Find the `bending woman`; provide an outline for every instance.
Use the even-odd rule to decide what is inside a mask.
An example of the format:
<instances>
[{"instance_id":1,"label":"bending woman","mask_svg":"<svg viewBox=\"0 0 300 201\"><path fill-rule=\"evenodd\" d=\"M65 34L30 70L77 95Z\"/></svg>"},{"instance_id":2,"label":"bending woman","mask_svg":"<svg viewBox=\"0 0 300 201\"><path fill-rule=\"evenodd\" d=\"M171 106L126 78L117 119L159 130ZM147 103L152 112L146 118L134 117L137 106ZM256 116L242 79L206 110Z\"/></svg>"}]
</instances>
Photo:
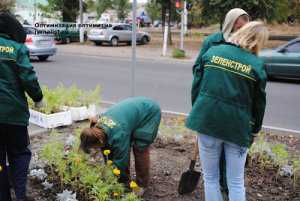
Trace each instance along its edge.
<instances>
[{"instance_id":1,"label":"bending woman","mask_svg":"<svg viewBox=\"0 0 300 201\"><path fill-rule=\"evenodd\" d=\"M90 149L95 148L100 148L104 150L108 149L112 151L108 158L113 161L113 163L121 172L119 181L128 186L130 179L130 151L132 146L135 158L135 166L138 185L143 188L147 188L149 183L150 156L150 152L149 148L156 138L161 118L161 111L159 105L151 99L142 97L130 98L123 101L112 107L99 118L92 121L91 127L83 130L80 137L81 143L80 147L84 152L89 153Z\"/></svg>"}]
</instances>

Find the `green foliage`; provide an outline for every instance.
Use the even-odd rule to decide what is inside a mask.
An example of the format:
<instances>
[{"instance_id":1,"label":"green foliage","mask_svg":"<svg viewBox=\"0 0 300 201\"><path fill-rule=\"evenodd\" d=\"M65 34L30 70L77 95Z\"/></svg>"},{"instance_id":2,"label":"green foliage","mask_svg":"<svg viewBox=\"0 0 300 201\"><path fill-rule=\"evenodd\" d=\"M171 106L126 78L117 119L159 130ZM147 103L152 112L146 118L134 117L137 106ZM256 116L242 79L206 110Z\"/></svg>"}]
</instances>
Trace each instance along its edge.
<instances>
[{"instance_id":1,"label":"green foliage","mask_svg":"<svg viewBox=\"0 0 300 201\"><path fill-rule=\"evenodd\" d=\"M174 50L173 48L172 57L175 58L180 58L178 59L185 58L186 57L185 52L186 51L176 48Z\"/></svg>"},{"instance_id":2,"label":"green foliage","mask_svg":"<svg viewBox=\"0 0 300 201\"><path fill-rule=\"evenodd\" d=\"M43 148L40 154L41 159L45 161L52 169L52 174L51 176L58 175L61 183L61 188L68 187L77 192L84 193L85 197L91 200L102 201L119 201L123 200L134 201L140 201L134 194L126 194L123 184L118 183L118 178L113 173L113 166L106 165L98 163L91 163L88 156L83 153L78 151L79 145L79 129L76 135L76 141L74 146L66 148L61 140L57 139L53 139L47 144Z\"/></svg>"},{"instance_id":3,"label":"green foliage","mask_svg":"<svg viewBox=\"0 0 300 201\"><path fill-rule=\"evenodd\" d=\"M47 16L49 16L60 19L61 20L64 22L76 22L76 18L79 13L79 0L67 0L69 1L61 0L48 0L48 4L46 5L38 4L39 9L41 9L43 13Z\"/></svg>"},{"instance_id":4,"label":"green foliage","mask_svg":"<svg viewBox=\"0 0 300 201\"><path fill-rule=\"evenodd\" d=\"M119 20L123 21L128 15L130 11L131 5L129 1L130 0L112 0L112 7L116 10L117 14Z\"/></svg>"},{"instance_id":5,"label":"green foliage","mask_svg":"<svg viewBox=\"0 0 300 201\"><path fill-rule=\"evenodd\" d=\"M281 167L288 164L289 159L289 155L286 149L286 146L283 144L277 144L273 146L272 145L271 151L272 149L272 153L274 153L274 159L273 159L275 163L278 167Z\"/></svg>"},{"instance_id":6,"label":"green foliage","mask_svg":"<svg viewBox=\"0 0 300 201\"><path fill-rule=\"evenodd\" d=\"M298 180L299 180L300 172L300 159L298 158L294 160L293 163L293 177L294 175L293 182L293 188L296 189Z\"/></svg>"},{"instance_id":7,"label":"green foliage","mask_svg":"<svg viewBox=\"0 0 300 201\"><path fill-rule=\"evenodd\" d=\"M145 8L148 15L152 22L152 23L156 20L162 19L161 18L161 5L158 5L155 0L153 0L149 1L146 5L146 8Z\"/></svg>"},{"instance_id":8,"label":"green foliage","mask_svg":"<svg viewBox=\"0 0 300 201\"><path fill-rule=\"evenodd\" d=\"M87 2L86 0L87 10L90 12L96 12L97 14L97 15L98 20L101 16L103 12L104 13L107 9L112 8L112 0L95 0L97 1L92 0L88 0Z\"/></svg>"},{"instance_id":9,"label":"green foliage","mask_svg":"<svg viewBox=\"0 0 300 201\"><path fill-rule=\"evenodd\" d=\"M241 8L247 11L252 18L253 19L261 19L269 21L277 21L281 22L286 20L289 12L288 13L289 8L288 6L289 0L245 0L241 1L231 0L212 0L214 1L207 0L203 0L203 10L202 17L208 22L222 22L227 12L231 9L236 7Z\"/></svg>"},{"instance_id":10,"label":"green foliage","mask_svg":"<svg viewBox=\"0 0 300 201\"><path fill-rule=\"evenodd\" d=\"M100 102L100 93L101 89L99 85L93 90L85 90L79 89L76 85L72 85L72 86L68 88L61 84L56 87L57 88L51 89L47 88L49 87L43 86L42 89L44 97L45 106L44 107L39 109L40 112L47 114L55 113L61 111L63 105L64 106L72 106L74 107L87 106L91 104L99 104ZM28 97L29 106L30 108L34 108L34 104L32 100Z\"/></svg>"}]
</instances>

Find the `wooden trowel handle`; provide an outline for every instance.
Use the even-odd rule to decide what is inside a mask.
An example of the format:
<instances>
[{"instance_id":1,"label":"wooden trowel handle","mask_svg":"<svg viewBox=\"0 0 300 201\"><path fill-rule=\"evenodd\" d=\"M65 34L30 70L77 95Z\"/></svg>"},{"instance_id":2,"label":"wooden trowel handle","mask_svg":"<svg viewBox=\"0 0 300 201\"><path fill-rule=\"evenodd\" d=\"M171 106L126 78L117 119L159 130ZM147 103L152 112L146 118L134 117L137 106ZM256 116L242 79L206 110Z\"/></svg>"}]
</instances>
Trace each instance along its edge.
<instances>
[{"instance_id":1,"label":"wooden trowel handle","mask_svg":"<svg viewBox=\"0 0 300 201\"><path fill-rule=\"evenodd\" d=\"M194 154L190 164L190 170L194 170L195 164L198 158L199 152L198 142L198 138L197 137L194 150Z\"/></svg>"}]
</instances>

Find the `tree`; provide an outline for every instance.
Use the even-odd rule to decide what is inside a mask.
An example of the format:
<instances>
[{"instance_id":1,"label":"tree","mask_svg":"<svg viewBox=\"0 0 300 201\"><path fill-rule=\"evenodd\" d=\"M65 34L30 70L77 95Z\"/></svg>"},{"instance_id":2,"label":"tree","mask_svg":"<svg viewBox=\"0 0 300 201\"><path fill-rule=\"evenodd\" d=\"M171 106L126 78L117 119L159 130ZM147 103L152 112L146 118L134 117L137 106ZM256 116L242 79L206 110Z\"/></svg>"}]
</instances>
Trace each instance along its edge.
<instances>
[{"instance_id":1,"label":"tree","mask_svg":"<svg viewBox=\"0 0 300 201\"><path fill-rule=\"evenodd\" d=\"M15 0L1 0L0 3L0 11L11 10L15 5Z\"/></svg>"},{"instance_id":2,"label":"tree","mask_svg":"<svg viewBox=\"0 0 300 201\"><path fill-rule=\"evenodd\" d=\"M101 16L107 9L112 8L112 2L113 4L112 0L95 0L97 1L91 0L89 0L86 2L87 6L87 10L91 12L96 12L97 14L97 16L98 20Z\"/></svg>"},{"instance_id":3,"label":"tree","mask_svg":"<svg viewBox=\"0 0 300 201\"><path fill-rule=\"evenodd\" d=\"M288 13L288 4L289 0L203 0L202 3L203 8L202 17L205 19L207 23L217 22L222 23L225 16L227 12L231 9L236 7L241 8L247 11L252 18L253 19L260 19L270 21L268 22L275 21L281 21L286 20Z\"/></svg>"},{"instance_id":4,"label":"tree","mask_svg":"<svg viewBox=\"0 0 300 201\"><path fill-rule=\"evenodd\" d=\"M112 3L113 1L112 7L116 10L117 14L119 20L123 21L128 15L129 11L130 13L131 3L130 5L129 0L113 0Z\"/></svg>"},{"instance_id":5,"label":"tree","mask_svg":"<svg viewBox=\"0 0 300 201\"><path fill-rule=\"evenodd\" d=\"M161 19L160 12L161 14L161 9L160 5L157 4L155 0L153 0L149 1L146 5L146 8L145 8L148 15L151 20L152 23L152 25L155 20Z\"/></svg>"},{"instance_id":6,"label":"tree","mask_svg":"<svg viewBox=\"0 0 300 201\"><path fill-rule=\"evenodd\" d=\"M79 0L48 0L48 5L44 5L40 4L37 6L46 14L44 15L55 17L60 19L65 22L76 22L76 17L78 16L79 12ZM57 13L60 12L59 14Z\"/></svg>"}]
</instances>

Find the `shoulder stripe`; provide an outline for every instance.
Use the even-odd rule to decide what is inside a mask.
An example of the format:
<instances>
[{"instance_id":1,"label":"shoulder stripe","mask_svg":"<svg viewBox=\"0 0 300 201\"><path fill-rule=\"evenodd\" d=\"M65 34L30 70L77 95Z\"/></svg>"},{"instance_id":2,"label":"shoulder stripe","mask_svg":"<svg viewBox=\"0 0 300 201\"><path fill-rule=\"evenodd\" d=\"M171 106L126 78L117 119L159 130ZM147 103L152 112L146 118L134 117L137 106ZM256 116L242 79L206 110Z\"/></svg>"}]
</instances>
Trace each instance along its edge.
<instances>
[{"instance_id":1,"label":"shoulder stripe","mask_svg":"<svg viewBox=\"0 0 300 201\"><path fill-rule=\"evenodd\" d=\"M204 67L208 67L209 69L209 67L222 69L222 70L227 71L232 73L237 74L241 76L256 82L256 80L255 79L251 77L238 72L233 71L222 67L220 66L206 64Z\"/></svg>"},{"instance_id":2,"label":"shoulder stripe","mask_svg":"<svg viewBox=\"0 0 300 201\"><path fill-rule=\"evenodd\" d=\"M0 56L0 60L9 61L17 62L16 61L15 59L7 58L1 58Z\"/></svg>"}]
</instances>

